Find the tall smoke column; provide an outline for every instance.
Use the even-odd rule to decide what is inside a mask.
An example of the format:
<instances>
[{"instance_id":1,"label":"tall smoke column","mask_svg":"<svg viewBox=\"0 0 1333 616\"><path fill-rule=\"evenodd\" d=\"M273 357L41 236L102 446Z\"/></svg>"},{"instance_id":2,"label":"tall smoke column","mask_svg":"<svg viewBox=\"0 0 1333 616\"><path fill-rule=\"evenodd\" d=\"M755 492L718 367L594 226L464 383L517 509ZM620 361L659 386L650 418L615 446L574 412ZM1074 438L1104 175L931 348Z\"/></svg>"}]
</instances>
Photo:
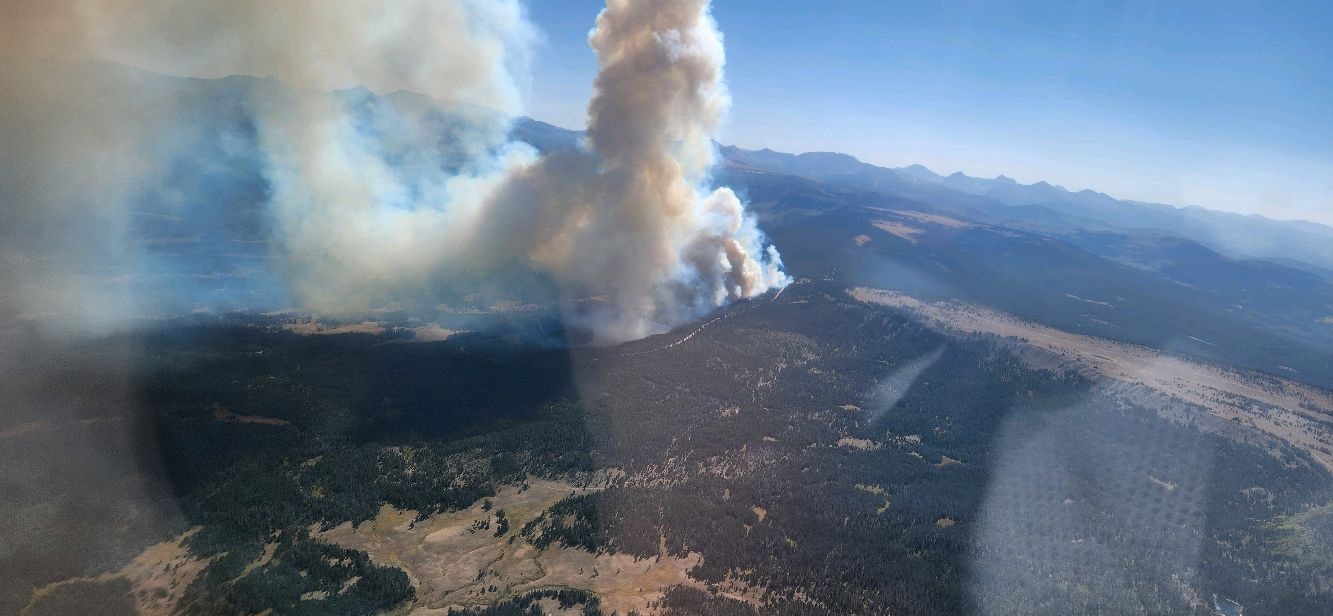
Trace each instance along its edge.
<instances>
[{"instance_id":1,"label":"tall smoke column","mask_svg":"<svg viewBox=\"0 0 1333 616\"><path fill-rule=\"evenodd\" d=\"M714 159L713 139L730 103L723 81L723 42L704 0L641 2L615 0L601 13L589 40L601 64L589 113L589 154L554 153L538 160L523 145L497 142L494 131L480 130L468 142L466 164L450 169L430 138L412 136L431 132L401 121L401 110L384 114L393 120L368 132L348 120L348 111L338 102L318 99L266 109L260 117L289 279L306 306L327 312L355 313L423 285L428 279L489 272L507 263L522 262L560 283L571 322L591 330L600 343L634 339L686 322L729 302L754 296L788 283L775 248L765 248L763 236L731 189L704 190ZM405 151L427 164L390 164ZM501 30L479 40L506 40ZM605 303L577 301L589 297L606 297Z\"/></svg>"},{"instance_id":2,"label":"tall smoke column","mask_svg":"<svg viewBox=\"0 0 1333 616\"><path fill-rule=\"evenodd\" d=\"M703 191L715 154L712 140L731 103L723 81L724 52L722 38L710 14L708 0L661 2L611 0L601 13L589 40L600 61L595 94L589 106L589 141L603 162L599 177L589 179L596 187L591 213L574 219L580 240L557 242L557 249L536 255L548 268L588 289L604 288L613 301L597 331L607 340L636 338L691 319L728 302L757 295L789 283L776 249L763 247L763 236L730 188Z\"/></svg>"}]
</instances>

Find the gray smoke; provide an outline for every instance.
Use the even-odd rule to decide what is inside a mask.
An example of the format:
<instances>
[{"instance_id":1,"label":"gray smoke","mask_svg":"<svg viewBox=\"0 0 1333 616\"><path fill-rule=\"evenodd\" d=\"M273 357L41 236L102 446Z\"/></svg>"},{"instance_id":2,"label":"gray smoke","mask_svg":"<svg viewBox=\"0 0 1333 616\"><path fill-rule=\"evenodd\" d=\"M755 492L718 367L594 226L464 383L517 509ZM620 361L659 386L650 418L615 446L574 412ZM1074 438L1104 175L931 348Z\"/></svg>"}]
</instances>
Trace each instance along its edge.
<instances>
[{"instance_id":1,"label":"gray smoke","mask_svg":"<svg viewBox=\"0 0 1333 616\"><path fill-rule=\"evenodd\" d=\"M165 0L17 2L6 8L6 73L28 86L6 94L3 130L36 147L6 151L5 160L6 240L34 227L52 232L43 254L55 265L35 266L32 247L8 243L2 284L21 289L18 311L34 314L77 303L102 316L121 297L94 298L87 263L114 257L123 246L126 214L140 188L157 182L158 161L189 156L172 131L182 106L164 93L145 115L144 87L98 86L96 79L49 70L47 60L103 59L168 75L214 78L234 74L272 76L291 87L254 94L247 103L263 162L272 263L303 309L350 318L419 292L440 279L479 277L517 262L558 282L569 316L607 342L637 338L690 320L720 306L787 284L779 259L731 189L706 189L715 155L712 139L728 109L722 40L704 0L608 3L589 38L601 65L589 111L587 150L540 155L526 144L508 141L510 122L521 110L535 34L517 0L400 1L312 0L273 3L248 0L186 5ZM361 85L382 95L405 90L429 96L432 105L388 104L390 98L331 92ZM62 274L68 285L47 285L74 253L83 264ZM80 64L86 74L106 65Z\"/></svg>"}]
</instances>

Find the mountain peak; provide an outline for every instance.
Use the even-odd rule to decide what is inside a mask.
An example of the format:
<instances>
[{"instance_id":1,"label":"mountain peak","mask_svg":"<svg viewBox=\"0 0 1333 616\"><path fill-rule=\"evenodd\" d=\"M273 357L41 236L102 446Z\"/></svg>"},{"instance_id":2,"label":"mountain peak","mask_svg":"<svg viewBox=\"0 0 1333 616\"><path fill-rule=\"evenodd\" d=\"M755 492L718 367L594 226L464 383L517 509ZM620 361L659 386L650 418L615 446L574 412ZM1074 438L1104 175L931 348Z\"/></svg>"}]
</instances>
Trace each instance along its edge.
<instances>
[{"instance_id":1,"label":"mountain peak","mask_svg":"<svg viewBox=\"0 0 1333 616\"><path fill-rule=\"evenodd\" d=\"M333 94L340 97L351 100L363 100L375 98L377 95L371 90L363 85L354 86L334 91Z\"/></svg>"},{"instance_id":2,"label":"mountain peak","mask_svg":"<svg viewBox=\"0 0 1333 616\"><path fill-rule=\"evenodd\" d=\"M860 163L861 161L853 156L848 154L836 152L820 152L807 152L796 155L798 158L814 160L814 159L825 160L834 160Z\"/></svg>"},{"instance_id":3,"label":"mountain peak","mask_svg":"<svg viewBox=\"0 0 1333 616\"><path fill-rule=\"evenodd\" d=\"M894 170L906 176L929 180L936 180L942 177L921 164L914 164Z\"/></svg>"}]
</instances>

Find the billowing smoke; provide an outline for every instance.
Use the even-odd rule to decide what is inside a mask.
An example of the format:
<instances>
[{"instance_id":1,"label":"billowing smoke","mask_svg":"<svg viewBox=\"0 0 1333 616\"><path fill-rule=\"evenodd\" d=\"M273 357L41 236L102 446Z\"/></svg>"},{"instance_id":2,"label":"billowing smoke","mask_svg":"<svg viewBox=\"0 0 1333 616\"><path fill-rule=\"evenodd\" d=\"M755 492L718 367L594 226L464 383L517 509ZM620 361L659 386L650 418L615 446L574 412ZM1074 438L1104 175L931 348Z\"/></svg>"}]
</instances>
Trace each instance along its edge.
<instances>
[{"instance_id":1,"label":"billowing smoke","mask_svg":"<svg viewBox=\"0 0 1333 616\"><path fill-rule=\"evenodd\" d=\"M518 264L556 283L568 318L605 341L632 339L682 323L720 306L786 284L780 261L732 190L707 186L715 155L712 139L730 104L723 81L724 47L705 0L642 2L611 0L589 38L601 64L590 109L586 148L543 154L508 137L513 118L520 114L531 51L538 37L517 0L407 0L385 4L356 0L230 1L195 6L162 0L15 3L6 9L8 73L23 75L26 94L7 98L4 128L41 147L8 149L3 171L15 215L3 220L5 239L67 219L99 241L65 238L45 246L54 259L101 245L88 263L125 249L125 220L146 188L196 154L197 142L180 137L198 109L162 93L153 106L140 99L154 91L139 85L91 88L82 74L106 71L107 64L81 64L80 76L49 70L38 60L97 58L168 75L213 78L236 74L274 77L278 81L244 91L245 137L254 142L262 173L268 266L287 284L292 300L307 310L348 317L439 288L440 281L485 279L488 274ZM2 284L38 289L30 249L7 257ZM29 312L71 302L61 294L18 307ZM94 273L83 266L71 278L80 289ZM179 199L179 217L192 216L190 199ZM50 105L49 97L77 104Z\"/></svg>"},{"instance_id":2,"label":"billowing smoke","mask_svg":"<svg viewBox=\"0 0 1333 616\"><path fill-rule=\"evenodd\" d=\"M589 111L588 141L604 163L595 178L574 180L580 186L593 185L589 201L561 226L565 236L535 256L540 263L579 286L605 292L611 297L610 336L637 337L649 333L652 324L675 324L733 300L751 297L787 283L776 249L763 249L761 234L735 194L728 187L702 192L715 156L713 139L730 103L723 81L723 40L708 12L708 1L642 2L611 0L589 38L601 65Z\"/></svg>"},{"instance_id":3,"label":"billowing smoke","mask_svg":"<svg viewBox=\"0 0 1333 616\"><path fill-rule=\"evenodd\" d=\"M762 235L731 189L704 190L715 155L712 139L730 103L721 75L724 59L721 36L708 12L708 1L636 2L612 0L598 18L590 39L601 65L589 111L588 154L560 153L550 155L513 173L489 203L472 254L483 254L498 244L523 251L525 258L576 296L604 298L603 302L583 302L574 317L592 324L604 341L637 338L688 320L731 301L754 296L788 283L775 248L764 248Z\"/></svg>"}]
</instances>

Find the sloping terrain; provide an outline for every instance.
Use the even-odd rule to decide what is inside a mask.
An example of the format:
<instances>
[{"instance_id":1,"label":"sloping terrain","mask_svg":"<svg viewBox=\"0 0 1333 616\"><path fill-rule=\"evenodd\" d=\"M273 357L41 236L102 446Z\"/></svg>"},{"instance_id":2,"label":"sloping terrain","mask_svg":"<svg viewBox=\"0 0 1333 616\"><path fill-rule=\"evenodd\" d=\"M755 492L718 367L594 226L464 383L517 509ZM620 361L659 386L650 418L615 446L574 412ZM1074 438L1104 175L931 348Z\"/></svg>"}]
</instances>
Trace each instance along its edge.
<instances>
[{"instance_id":1,"label":"sloping terrain","mask_svg":"<svg viewBox=\"0 0 1333 616\"><path fill-rule=\"evenodd\" d=\"M753 151L726 146L720 151L729 163L739 167L803 177L863 191L871 191L927 203L952 212L970 212L969 216L1041 233L1064 233L1081 230L1129 233L1148 230L1190 240L1233 257L1245 259L1288 260L1324 269L1333 268L1333 228L1311 222L1285 221L1209 210L1197 206L1177 207L1161 204L1121 200L1089 189L1073 191L1041 181L1025 185L1002 175L995 178L970 177L960 172L942 176L920 165L894 169L877 167L842 153L816 152L795 155L765 150Z\"/></svg>"},{"instance_id":2,"label":"sloping terrain","mask_svg":"<svg viewBox=\"0 0 1333 616\"><path fill-rule=\"evenodd\" d=\"M1302 551L1333 494L1329 471L1302 445L1271 437L1261 423L1228 422L1234 431L1213 430L1205 412L1162 413L1159 399L1108 386L1097 374L1035 357L999 338L966 333L923 312L855 300L838 285L804 280L778 293L736 306L704 323L617 347L531 352L462 337L435 343L387 344L392 334L294 335L272 325L222 325L155 340L140 385L157 452L169 469L184 518L163 540L197 526L179 545L194 577L164 569L159 600L184 613L360 613L373 609L428 613L453 606L478 615L528 607L676 614L954 613L1189 612L1215 593L1238 602L1250 613L1322 614L1333 601L1326 567ZM42 584L41 602L64 602L87 587L55 579ZM289 423L248 423L217 418L217 402L236 416L270 417ZM129 587L97 586L102 595L145 587L135 577ZM1108 348L1092 346L1067 352L1104 355Z\"/></svg>"},{"instance_id":3,"label":"sloping terrain","mask_svg":"<svg viewBox=\"0 0 1333 616\"><path fill-rule=\"evenodd\" d=\"M573 345L536 278L517 298L488 287L432 308L434 321L391 306L365 322L327 323L296 314L211 313L144 322L141 329L100 340L51 339L19 350L10 368L29 389L0 392L11 413L0 427L0 531L19 539L0 550L0 612L246 614L454 613L487 616L533 613L772 614L936 614L1207 613L1215 605L1237 605L1254 614L1331 614L1329 390L1333 383L1330 293L1316 266L1236 259L1180 235L1109 225L1101 212L1024 203L1021 187L1001 195L970 178L902 180L839 155L727 154L731 163L718 177L746 194L798 283L670 332L610 348ZM265 186L242 141L229 150L207 140L213 133L246 134L233 89L273 86L241 78L195 82L202 158L218 162L207 175L173 180L182 200L201 202L224 234L199 242L188 224L149 202L134 226L149 253L180 256L156 283L184 274L221 296L220 309L269 299L258 205ZM578 134L523 121L514 130L543 149L571 147Z\"/></svg>"},{"instance_id":4,"label":"sloping terrain","mask_svg":"<svg viewBox=\"0 0 1333 616\"><path fill-rule=\"evenodd\" d=\"M1243 367L1328 388L1333 386L1333 323L1324 316L1333 304L1333 287L1314 274L1273 264L1230 260L1196 245L1182 256L1158 250L1097 248L1113 255L1103 255L1066 240L970 219L923 202L791 177L733 170L727 179L745 185L766 227L795 275L834 281L844 285L891 289L929 300L955 299L983 305L1064 330L1133 343Z\"/></svg>"},{"instance_id":5,"label":"sloping terrain","mask_svg":"<svg viewBox=\"0 0 1333 616\"><path fill-rule=\"evenodd\" d=\"M1063 331L1019 319L978 306L952 302L923 302L903 294L869 289L853 289L852 296L863 301L910 309L943 329L962 334L988 334L1015 341L1037 368L1075 369L1132 397L1139 403L1185 419L1198 420L1196 416L1181 416L1177 406L1186 405L1205 411L1223 422L1237 422L1305 451L1313 459L1333 473L1333 393L1285 379L1191 361L1152 349ZM1223 424L1203 422L1204 429L1248 437L1248 432L1234 430Z\"/></svg>"},{"instance_id":6,"label":"sloping terrain","mask_svg":"<svg viewBox=\"0 0 1333 616\"><path fill-rule=\"evenodd\" d=\"M419 521L415 512L402 512L387 506L374 518L355 527L348 523L317 534L317 539L364 551L377 562L403 568L417 592L409 613L422 616L493 604L499 600L541 591L580 590L595 596L604 610L624 614L634 610L645 612L669 587L695 584L686 573L699 562L699 554L642 558L624 554L596 554L573 547L536 548L521 530L562 499L588 493L588 489L557 481L534 480L498 489L495 495L459 511L435 514Z\"/></svg>"}]
</instances>

